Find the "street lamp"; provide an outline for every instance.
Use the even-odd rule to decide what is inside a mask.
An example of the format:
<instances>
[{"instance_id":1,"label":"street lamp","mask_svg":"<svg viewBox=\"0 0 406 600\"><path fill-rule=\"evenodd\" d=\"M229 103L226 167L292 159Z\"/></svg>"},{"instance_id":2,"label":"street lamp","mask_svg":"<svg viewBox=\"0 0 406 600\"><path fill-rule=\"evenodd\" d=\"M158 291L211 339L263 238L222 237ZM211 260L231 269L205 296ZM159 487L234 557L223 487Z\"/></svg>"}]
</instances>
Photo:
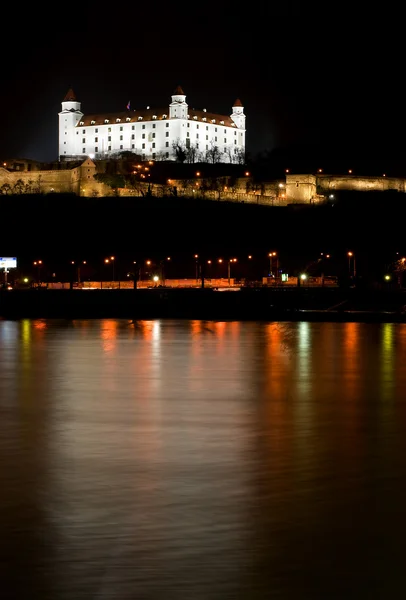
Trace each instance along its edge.
<instances>
[{"instance_id":1,"label":"street lamp","mask_svg":"<svg viewBox=\"0 0 406 600\"><path fill-rule=\"evenodd\" d=\"M161 273L161 277L162 285L165 285L165 277L164 260L162 260L160 261ZM167 257L166 260L167 261L169 262L171 259L171 257Z\"/></svg>"},{"instance_id":2,"label":"street lamp","mask_svg":"<svg viewBox=\"0 0 406 600\"><path fill-rule=\"evenodd\" d=\"M77 282L80 283L80 270L81 266L79 261L77 268ZM87 264L87 262L88 261L84 260L82 262L83 265ZM74 260L72 260L71 263L73 265L75 265L76 264Z\"/></svg>"},{"instance_id":3,"label":"street lamp","mask_svg":"<svg viewBox=\"0 0 406 600\"><path fill-rule=\"evenodd\" d=\"M273 274L273 258L276 257L276 271L275 278L277 277L278 269L278 257L277 252L273 251L268 254L270 262L270 275L272 278Z\"/></svg>"},{"instance_id":4,"label":"street lamp","mask_svg":"<svg viewBox=\"0 0 406 600\"><path fill-rule=\"evenodd\" d=\"M40 272L42 264L42 260L38 260L33 262L33 265L37 267L37 283L39 286L40 282Z\"/></svg>"},{"instance_id":5,"label":"street lamp","mask_svg":"<svg viewBox=\"0 0 406 600\"><path fill-rule=\"evenodd\" d=\"M233 258L228 260L228 284L230 287L231 271L231 262L237 262L237 258Z\"/></svg>"},{"instance_id":6,"label":"street lamp","mask_svg":"<svg viewBox=\"0 0 406 600\"><path fill-rule=\"evenodd\" d=\"M198 280L198 271L199 273L198 264L198 260L199 256L200 255L196 254L194 256L196 263L196 272L195 270L196 284Z\"/></svg>"},{"instance_id":7,"label":"street lamp","mask_svg":"<svg viewBox=\"0 0 406 600\"><path fill-rule=\"evenodd\" d=\"M113 270L112 268L113 276L113 283L115 280L115 257L113 256L111 256L110 259L112 262Z\"/></svg>"},{"instance_id":8,"label":"street lamp","mask_svg":"<svg viewBox=\"0 0 406 600\"><path fill-rule=\"evenodd\" d=\"M113 283L115 280L115 269L114 265L115 257L113 256L109 257L111 258L106 258L104 262L107 264L111 261L112 263L112 267Z\"/></svg>"},{"instance_id":9,"label":"street lamp","mask_svg":"<svg viewBox=\"0 0 406 600\"><path fill-rule=\"evenodd\" d=\"M356 263L354 254L351 250L347 253L348 257L348 263L349 273L349 277L351 277L351 259L353 260L353 264L352 275L355 279L356 273Z\"/></svg>"}]
</instances>

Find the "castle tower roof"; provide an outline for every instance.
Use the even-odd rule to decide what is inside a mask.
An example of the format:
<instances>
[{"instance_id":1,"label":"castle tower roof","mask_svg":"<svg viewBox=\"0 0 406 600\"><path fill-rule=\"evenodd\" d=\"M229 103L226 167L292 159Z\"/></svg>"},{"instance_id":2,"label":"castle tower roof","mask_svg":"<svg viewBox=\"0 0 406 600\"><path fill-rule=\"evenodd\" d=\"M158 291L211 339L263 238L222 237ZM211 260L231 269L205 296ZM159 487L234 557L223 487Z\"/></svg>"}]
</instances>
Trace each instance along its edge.
<instances>
[{"instance_id":1,"label":"castle tower roof","mask_svg":"<svg viewBox=\"0 0 406 600\"><path fill-rule=\"evenodd\" d=\"M241 103L240 99L236 99L236 100L233 105L233 107L243 107L242 103Z\"/></svg>"},{"instance_id":2,"label":"castle tower roof","mask_svg":"<svg viewBox=\"0 0 406 600\"><path fill-rule=\"evenodd\" d=\"M76 96L72 88L69 88L69 89L63 100L63 102L67 102L72 101L76 102L77 100Z\"/></svg>"},{"instance_id":3,"label":"castle tower roof","mask_svg":"<svg viewBox=\"0 0 406 600\"><path fill-rule=\"evenodd\" d=\"M174 93L174 95L185 95L183 90L182 89L180 85L178 85L175 90Z\"/></svg>"}]
</instances>

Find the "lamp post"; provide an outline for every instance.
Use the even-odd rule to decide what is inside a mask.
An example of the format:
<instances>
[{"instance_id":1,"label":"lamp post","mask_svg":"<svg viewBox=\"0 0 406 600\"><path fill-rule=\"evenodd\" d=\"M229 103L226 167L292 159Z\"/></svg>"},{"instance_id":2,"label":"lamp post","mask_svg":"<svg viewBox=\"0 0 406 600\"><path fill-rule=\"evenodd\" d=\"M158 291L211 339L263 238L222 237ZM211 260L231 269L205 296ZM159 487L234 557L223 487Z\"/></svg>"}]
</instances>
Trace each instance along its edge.
<instances>
[{"instance_id":1,"label":"lamp post","mask_svg":"<svg viewBox=\"0 0 406 600\"><path fill-rule=\"evenodd\" d=\"M40 272L42 264L42 260L38 260L33 262L33 265L37 267L37 285L41 284L40 283Z\"/></svg>"},{"instance_id":2,"label":"lamp post","mask_svg":"<svg viewBox=\"0 0 406 600\"><path fill-rule=\"evenodd\" d=\"M324 287L325 279L325 272L324 274L325 266L325 260L323 259L328 259L330 258L330 254L327 254L321 253L321 259L319 259L321 263L322 270L321 271L321 283L322 287Z\"/></svg>"},{"instance_id":3,"label":"lamp post","mask_svg":"<svg viewBox=\"0 0 406 600\"><path fill-rule=\"evenodd\" d=\"M230 287L231 271L231 262L237 262L237 258L233 258L228 260L228 284Z\"/></svg>"},{"instance_id":4,"label":"lamp post","mask_svg":"<svg viewBox=\"0 0 406 600\"><path fill-rule=\"evenodd\" d=\"M111 256L110 259L112 262L112 268L113 280L113 284L115 280L115 257L113 256Z\"/></svg>"},{"instance_id":5,"label":"lamp post","mask_svg":"<svg viewBox=\"0 0 406 600\"><path fill-rule=\"evenodd\" d=\"M270 266L270 275L272 278L273 274L273 258L276 257L276 271L275 278L276 278L278 270L278 257L277 252L273 251L268 254L269 258Z\"/></svg>"},{"instance_id":6,"label":"lamp post","mask_svg":"<svg viewBox=\"0 0 406 600\"><path fill-rule=\"evenodd\" d=\"M165 260L161 260L160 262L161 270L161 281L163 286L165 286L165 270L164 266ZM167 261L169 262L171 259L171 257L167 257L166 260Z\"/></svg>"},{"instance_id":7,"label":"lamp post","mask_svg":"<svg viewBox=\"0 0 406 600\"><path fill-rule=\"evenodd\" d=\"M199 258L198 254L195 254L194 256L196 263L196 267L195 272L196 284L198 281L198 270L199 272L198 265L198 258Z\"/></svg>"},{"instance_id":8,"label":"lamp post","mask_svg":"<svg viewBox=\"0 0 406 600\"><path fill-rule=\"evenodd\" d=\"M348 260L349 276L351 279L351 275L354 279L356 275L356 263L354 253L351 251L350 250L347 254L348 256ZM352 275L351 274L351 258L353 262Z\"/></svg>"},{"instance_id":9,"label":"lamp post","mask_svg":"<svg viewBox=\"0 0 406 600\"><path fill-rule=\"evenodd\" d=\"M106 258L104 262L107 264L111 261L112 263L112 270L113 284L115 280L115 257L113 256L109 257L111 258Z\"/></svg>"}]
</instances>

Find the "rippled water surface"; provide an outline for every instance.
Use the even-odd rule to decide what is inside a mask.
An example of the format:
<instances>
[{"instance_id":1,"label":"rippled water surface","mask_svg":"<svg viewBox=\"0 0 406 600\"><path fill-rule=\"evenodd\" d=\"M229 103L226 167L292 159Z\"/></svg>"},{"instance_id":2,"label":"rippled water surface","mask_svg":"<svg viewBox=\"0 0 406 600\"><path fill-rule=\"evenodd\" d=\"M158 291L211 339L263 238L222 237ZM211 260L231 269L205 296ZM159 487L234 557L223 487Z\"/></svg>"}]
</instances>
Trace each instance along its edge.
<instances>
[{"instance_id":1,"label":"rippled water surface","mask_svg":"<svg viewBox=\"0 0 406 600\"><path fill-rule=\"evenodd\" d=\"M164 320L130 322L125 320L51 321L0 321L0 598L32 600L201 600L401 599L406 595L406 324L213 322Z\"/></svg>"}]
</instances>

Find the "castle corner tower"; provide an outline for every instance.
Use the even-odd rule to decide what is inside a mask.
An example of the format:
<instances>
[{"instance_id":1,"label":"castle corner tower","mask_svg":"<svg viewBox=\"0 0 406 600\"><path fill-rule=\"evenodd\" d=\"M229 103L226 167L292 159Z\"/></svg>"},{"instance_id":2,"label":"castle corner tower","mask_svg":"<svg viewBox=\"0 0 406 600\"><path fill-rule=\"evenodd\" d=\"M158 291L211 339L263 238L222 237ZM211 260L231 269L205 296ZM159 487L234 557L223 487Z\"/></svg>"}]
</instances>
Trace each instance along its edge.
<instances>
[{"instance_id":1,"label":"castle corner tower","mask_svg":"<svg viewBox=\"0 0 406 600\"><path fill-rule=\"evenodd\" d=\"M75 129L77 124L84 114L81 111L81 103L77 99L75 93L70 87L62 102L62 109L59 113L59 147L58 151L59 161L76 155L77 153L75 134Z\"/></svg>"}]
</instances>

